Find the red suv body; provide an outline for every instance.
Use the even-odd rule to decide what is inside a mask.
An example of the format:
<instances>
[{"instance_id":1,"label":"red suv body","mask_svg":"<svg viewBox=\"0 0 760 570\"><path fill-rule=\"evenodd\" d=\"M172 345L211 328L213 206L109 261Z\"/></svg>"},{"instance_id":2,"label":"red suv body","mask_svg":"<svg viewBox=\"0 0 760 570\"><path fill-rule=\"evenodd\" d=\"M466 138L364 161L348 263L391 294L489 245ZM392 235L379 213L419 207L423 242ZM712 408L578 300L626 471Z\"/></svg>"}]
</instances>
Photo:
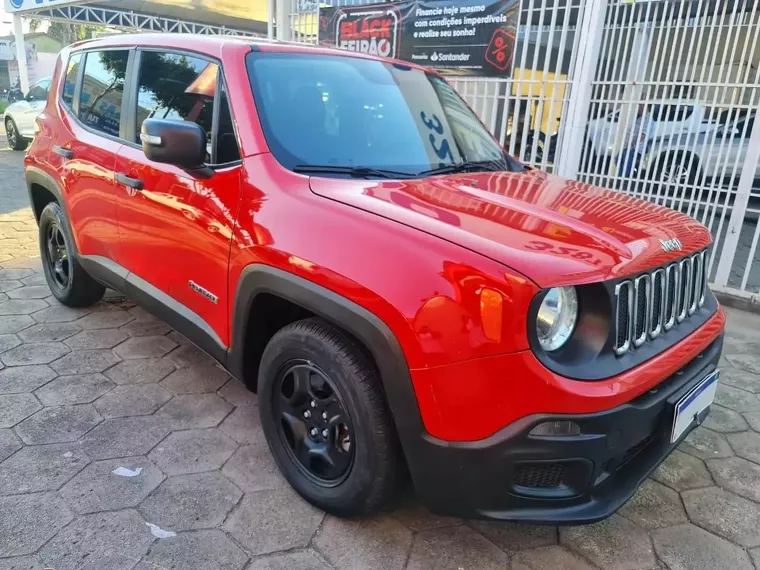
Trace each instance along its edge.
<instances>
[{"instance_id":1,"label":"red suv body","mask_svg":"<svg viewBox=\"0 0 760 570\"><path fill-rule=\"evenodd\" d=\"M40 224L41 251L51 290L64 304L94 303L107 285L121 291L170 323L258 393L262 423L276 461L292 485L308 500L339 515L371 512L392 497L406 465L419 494L437 511L475 517L556 522L587 522L610 516L706 414L714 391L725 316L705 283L709 230L682 214L620 194L524 168L505 155L462 100L435 72L410 64L320 48L243 39L157 35L127 35L75 44L61 53L47 103L25 163L31 201Z\"/></svg>"}]
</instances>

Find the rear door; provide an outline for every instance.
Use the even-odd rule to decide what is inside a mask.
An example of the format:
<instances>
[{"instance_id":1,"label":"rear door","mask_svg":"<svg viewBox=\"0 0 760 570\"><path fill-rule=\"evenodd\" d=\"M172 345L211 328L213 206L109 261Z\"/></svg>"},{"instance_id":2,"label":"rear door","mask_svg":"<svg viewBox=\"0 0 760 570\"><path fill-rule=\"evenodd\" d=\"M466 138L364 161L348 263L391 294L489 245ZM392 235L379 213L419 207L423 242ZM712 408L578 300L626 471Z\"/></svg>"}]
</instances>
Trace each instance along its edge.
<instances>
[{"instance_id":1,"label":"rear door","mask_svg":"<svg viewBox=\"0 0 760 570\"><path fill-rule=\"evenodd\" d=\"M191 321L201 321L210 327L224 344L228 344L227 315L227 277L231 238L240 195L242 169L234 127L218 61L196 54L144 49L137 52L135 92L136 110L129 134L129 143L122 148L116 164L116 179L135 186L123 186L119 203L120 239L123 264L130 272L130 286L143 287L150 296L158 296L151 287L169 296L170 310L186 315L188 308L193 314ZM200 125L207 133L208 166L212 169L204 175L186 171L176 166L151 162L141 150L139 135L143 121L148 118L192 121Z\"/></svg>"},{"instance_id":2,"label":"rear door","mask_svg":"<svg viewBox=\"0 0 760 570\"><path fill-rule=\"evenodd\" d=\"M49 91L51 80L48 78L41 80L31 87L24 100L15 104L20 108L14 115L14 120L21 136L27 138L32 138L34 134L35 119L41 113L45 106Z\"/></svg>"},{"instance_id":3,"label":"rear door","mask_svg":"<svg viewBox=\"0 0 760 570\"><path fill-rule=\"evenodd\" d=\"M76 236L79 250L82 255L99 257L98 261L118 261L119 242L116 201L119 190L114 183L114 168L117 154L122 145L121 138L125 80L132 52L126 48L73 53L70 57L58 103L62 126L55 131L49 162L60 174L66 193L68 215Z\"/></svg>"}]
</instances>

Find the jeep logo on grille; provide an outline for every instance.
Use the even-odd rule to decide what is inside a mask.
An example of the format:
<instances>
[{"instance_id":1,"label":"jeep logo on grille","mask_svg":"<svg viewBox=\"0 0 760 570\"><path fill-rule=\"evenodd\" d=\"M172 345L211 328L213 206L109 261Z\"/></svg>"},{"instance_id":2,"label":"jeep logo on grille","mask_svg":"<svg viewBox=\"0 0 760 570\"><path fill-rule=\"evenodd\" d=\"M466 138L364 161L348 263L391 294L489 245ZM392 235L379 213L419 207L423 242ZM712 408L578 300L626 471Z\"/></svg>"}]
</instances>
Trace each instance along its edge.
<instances>
[{"instance_id":1,"label":"jeep logo on grille","mask_svg":"<svg viewBox=\"0 0 760 570\"><path fill-rule=\"evenodd\" d=\"M678 251L682 250L682 245L679 239L674 238L667 240L660 240L661 245L663 250L666 252Z\"/></svg>"}]
</instances>

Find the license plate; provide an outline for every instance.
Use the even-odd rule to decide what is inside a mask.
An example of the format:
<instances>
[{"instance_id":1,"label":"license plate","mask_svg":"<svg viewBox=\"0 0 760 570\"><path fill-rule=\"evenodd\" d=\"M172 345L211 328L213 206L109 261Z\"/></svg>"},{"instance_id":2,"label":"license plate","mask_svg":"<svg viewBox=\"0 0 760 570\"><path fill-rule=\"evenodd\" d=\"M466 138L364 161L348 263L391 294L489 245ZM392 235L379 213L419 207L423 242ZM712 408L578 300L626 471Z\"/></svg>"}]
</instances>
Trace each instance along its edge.
<instances>
[{"instance_id":1,"label":"license plate","mask_svg":"<svg viewBox=\"0 0 760 570\"><path fill-rule=\"evenodd\" d=\"M695 422L708 406L713 402L715 395L719 378L720 372L717 370L700 381L695 387L679 400L675 408L675 413L671 437L671 443L678 441L685 431Z\"/></svg>"}]
</instances>

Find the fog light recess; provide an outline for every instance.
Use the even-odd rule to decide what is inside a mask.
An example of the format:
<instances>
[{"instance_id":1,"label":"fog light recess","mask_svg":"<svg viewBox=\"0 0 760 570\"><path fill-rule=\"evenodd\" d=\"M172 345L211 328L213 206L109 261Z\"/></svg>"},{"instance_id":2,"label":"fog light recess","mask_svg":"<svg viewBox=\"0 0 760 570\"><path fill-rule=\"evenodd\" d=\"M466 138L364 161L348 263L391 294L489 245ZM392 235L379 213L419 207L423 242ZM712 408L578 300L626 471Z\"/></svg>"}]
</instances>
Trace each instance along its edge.
<instances>
[{"instance_id":1,"label":"fog light recess","mask_svg":"<svg viewBox=\"0 0 760 570\"><path fill-rule=\"evenodd\" d=\"M573 436L580 435L581 431L580 427L577 423L570 421L554 421L552 422L546 422L539 424L530 431L529 435L534 436L550 436L554 437L559 436Z\"/></svg>"}]
</instances>

